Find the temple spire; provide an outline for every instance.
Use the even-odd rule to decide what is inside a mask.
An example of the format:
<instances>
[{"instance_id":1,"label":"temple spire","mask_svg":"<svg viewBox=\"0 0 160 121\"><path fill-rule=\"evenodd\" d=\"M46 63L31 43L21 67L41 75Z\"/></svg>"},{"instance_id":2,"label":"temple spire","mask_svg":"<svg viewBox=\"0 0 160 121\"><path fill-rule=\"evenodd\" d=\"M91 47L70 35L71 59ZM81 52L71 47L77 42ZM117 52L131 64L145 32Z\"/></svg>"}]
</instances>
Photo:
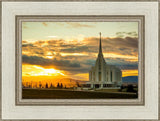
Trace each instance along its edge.
<instances>
[{"instance_id":1,"label":"temple spire","mask_svg":"<svg viewBox=\"0 0 160 121\"><path fill-rule=\"evenodd\" d=\"M99 47L99 54L102 54L102 50L101 41L101 32L98 34L100 34L100 38Z\"/></svg>"}]
</instances>

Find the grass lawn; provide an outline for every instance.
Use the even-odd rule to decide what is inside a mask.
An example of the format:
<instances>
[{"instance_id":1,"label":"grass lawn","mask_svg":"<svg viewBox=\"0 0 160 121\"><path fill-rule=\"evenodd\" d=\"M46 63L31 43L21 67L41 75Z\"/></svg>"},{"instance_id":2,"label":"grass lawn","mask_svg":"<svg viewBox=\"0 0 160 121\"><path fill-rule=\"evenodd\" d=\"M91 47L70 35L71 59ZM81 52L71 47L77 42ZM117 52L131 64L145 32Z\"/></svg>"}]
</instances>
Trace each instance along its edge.
<instances>
[{"instance_id":1,"label":"grass lawn","mask_svg":"<svg viewBox=\"0 0 160 121\"><path fill-rule=\"evenodd\" d=\"M107 92L91 91L78 91L66 90L68 89L64 90L50 89L23 89L22 92L22 98L25 99L134 99L138 97L136 93L123 93Z\"/></svg>"},{"instance_id":2,"label":"grass lawn","mask_svg":"<svg viewBox=\"0 0 160 121\"><path fill-rule=\"evenodd\" d=\"M119 89L103 89L99 90L97 90L95 91L102 92L119 92Z\"/></svg>"}]
</instances>

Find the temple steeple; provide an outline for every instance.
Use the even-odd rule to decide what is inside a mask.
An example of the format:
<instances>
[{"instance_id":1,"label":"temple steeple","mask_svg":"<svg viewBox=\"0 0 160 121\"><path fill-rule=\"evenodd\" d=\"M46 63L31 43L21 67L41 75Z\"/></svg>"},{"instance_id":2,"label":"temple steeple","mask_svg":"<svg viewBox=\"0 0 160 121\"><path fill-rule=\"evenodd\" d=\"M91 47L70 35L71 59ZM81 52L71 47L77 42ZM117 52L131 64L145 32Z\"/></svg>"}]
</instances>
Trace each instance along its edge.
<instances>
[{"instance_id":1,"label":"temple steeple","mask_svg":"<svg viewBox=\"0 0 160 121\"><path fill-rule=\"evenodd\" d=\"M101 39L101 32L98 34L100 34L100 38L99 47L99 55L104 55L102 54L102 50Z\"/></svg>"}]
</instances>

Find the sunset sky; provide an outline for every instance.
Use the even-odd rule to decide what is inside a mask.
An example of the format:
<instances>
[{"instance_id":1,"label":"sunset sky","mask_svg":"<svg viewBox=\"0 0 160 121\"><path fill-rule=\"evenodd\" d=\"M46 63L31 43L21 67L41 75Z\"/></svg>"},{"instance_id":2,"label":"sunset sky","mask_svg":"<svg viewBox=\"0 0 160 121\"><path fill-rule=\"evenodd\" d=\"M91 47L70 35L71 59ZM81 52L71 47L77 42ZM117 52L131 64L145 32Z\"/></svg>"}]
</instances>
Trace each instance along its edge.
<instances>
[{"instance_id":1,"label":"sunset sky","mask_svg":"<svg viewBox=\"0 0 160 121\"><path fill-rule=\"evenodd\" d=\"M111 65L115 65L120 68L121 68L123 77L128 76L138 76L138 23L136 22L22 22L22 62L23 60L22 69L22 80L27 80L31 81L38 80L36 81L48 80L52 81L54 79L65 78L69 78L81 80L88 81L88 73L91 67L94 66L97 56L98 52L99 40L99 32L103 33L102 34L102 48L103 54L107 64Z\"/></svg>"}]
</instances>

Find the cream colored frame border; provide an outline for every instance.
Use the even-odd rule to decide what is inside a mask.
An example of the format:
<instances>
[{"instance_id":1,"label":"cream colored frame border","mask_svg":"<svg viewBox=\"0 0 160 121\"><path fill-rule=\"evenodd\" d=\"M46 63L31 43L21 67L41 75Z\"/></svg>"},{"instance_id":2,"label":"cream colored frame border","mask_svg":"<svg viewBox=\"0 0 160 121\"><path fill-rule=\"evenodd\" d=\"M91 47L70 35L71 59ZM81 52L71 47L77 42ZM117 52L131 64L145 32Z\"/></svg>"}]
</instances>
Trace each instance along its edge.
<instances>
[{"instance_id":1,"label":"cream colored frame border","mask_svg":"<svg viewBox=\"0 0 160 121\"><path fill-rule=\"evenodd\" d=\"M141 3L146 2L159 2L159 0L99 0L99 2L103 1L108 2L143 2ZM1 3L6 1L13 2L19 2L17 1L24 2L22 1L26 2L24 1L30 2L28 1L32 2L35 1L35 2L39 1L44 2L48 1L52 2L56 2L56 0L2 0L2 2L0 2L0 14L2 11L1 12L2 7ZM73 121L77 121L75 120L79 121L84 120L84 119L55 119L51 120L47 119L49 120L42 119L38 120L40 119L29 119L29 121L65 121L63 120L68 121L66 120L70 121L68 120ZM1 62L0 67L1 67L0 70L2 72L2 47L0 43L1 52L0 50L1 59L0 62ZM158 119L147 119L151 121L160 120L160 111L157 112L159 112L158 115ZM15 119L7 120L8 119L2 121L15 121L13 120L19 121L23 121L21 120L25 121L25 119L19 120L21 119ZM94 120L97 121L103 121L106 119L86 119L88 121ZM69 2L73 1L71 2L77 2L74 0L59 0L60 2L62 1ZM121 119L117 121L122 121L126 120L127 121L131 121L131 119ZM98 2L98 0L97 0L85 0L91 2L93 2L91 1ZM160 8L159 6L158 17L159 15L159 21L160 19ZM0 109L1 111L0 111L2 114L2 103L1 101L0 106L1 107ZM105 120L108 121L113 121L113 120L115 121L115 119L107 119ZM86 1L84 0L78 0L76 1L84 2ZM1 72L0 74L0 78L2 79L2 74ZM1 88L3 87L0 86L0 91L2 95L2 93ZM0 120L2 120L2 116L1 118L2 115L0 114ZM1 31L0 35L0 39L2 37L1 33L3 32ZM157 87L159 87L158 90L160 94L160 86ZM132 119L132 121L136 121L135 120L137 121L137 119ZM139 119L139 121L143 121L141 120L145 121L143 119ZM0 85L3 83L0 80ZM0 101L2 100L2 96L0 95L1 100ZM159 104L160 102L160 95L159 97ZM2 21L2 13L1 15L1 19ZM159 108L157 109L160 109L160 104L159 106L158 104ZM0 25L2 26L1 24L1 22L0 20ZM160 39L160 34L158 34L159 36ZM159 63L158 67L160 67L159 65L160 65ZM158 54L159 56L160 54L160 53ZM160 2L159 5L160 7ZM160 26L159 29L160 31ZM160 47L159 49L160 52ZM1 26L1 30L2 28ZM159 45L160 46L160 42ZM28 120L27 118L26 120ZM146 118L145 120L147 120ZM159 27L159 24L158 25ZM159 62L160 64L160 61ZM158 71L159 73L159 70ZM160 73L159 74L160 76Z\"/></svg>"},{"instance_id":2,"label":"cream colored frame border","mask_svg":"<svg viewBox=\"0 0 160 121\"><path fill-rule=\"evenodd\" d=\"M43 105L114 105L121 105L119 106L126 105L144 105L144 76L145 78L144 71L144 29L145 31L144 26L145 21L144 20L144 16L97 16L90 16L86 15L88 16L16 16L16 51L17 49L16 56L16 83L16 105L38 105L42 106ZM138 22L138 33L139 37L138 40L139 44L138 45L139 55L138 60L139 58L138 67L139 76L138 87L138 99L38 99L40 100L34 99L22 99L22 81L21 83L22 77L22 56L21 51L22 53L21 46L22 45L21 41L22 29L21 31L22 26L22 22L29 22L27 21L38 22L86 22L107 22L111 21L120 22L129 22L127 21L134 22Z\"/></svg>"}]
</instances>

